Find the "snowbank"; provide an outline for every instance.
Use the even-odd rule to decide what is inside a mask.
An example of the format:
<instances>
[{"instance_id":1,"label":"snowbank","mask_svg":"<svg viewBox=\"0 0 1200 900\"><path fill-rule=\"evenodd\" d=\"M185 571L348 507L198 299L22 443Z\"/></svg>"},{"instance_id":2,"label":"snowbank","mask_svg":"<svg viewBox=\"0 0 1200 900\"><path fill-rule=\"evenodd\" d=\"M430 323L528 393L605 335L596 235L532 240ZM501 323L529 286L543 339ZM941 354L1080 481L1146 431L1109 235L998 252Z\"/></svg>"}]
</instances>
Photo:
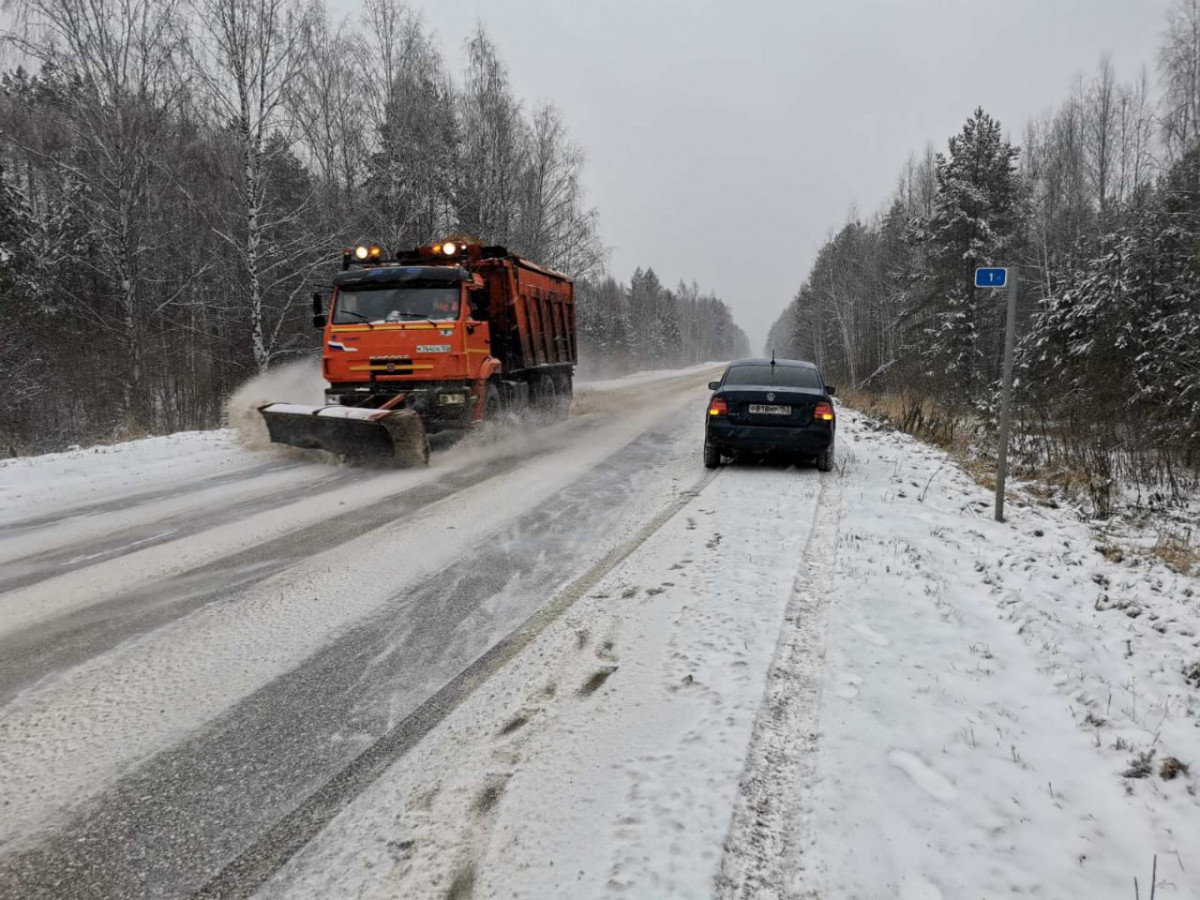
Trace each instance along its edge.
<instances>
[{"instance_id":1,"label":"snowbank","mask_svg":"<svg viewBox=\"0 0 1200 900\"><path fill-rule=\"evenodd\" d=\"M187 477L221 474L263 463L262 459L249 458L238 446L234 432L224 430L181 432L169 435L34 456L0 460L0 521L43 513L68 503L73 505L180 480L186 472Z\"/></svg>"}]
</instances>

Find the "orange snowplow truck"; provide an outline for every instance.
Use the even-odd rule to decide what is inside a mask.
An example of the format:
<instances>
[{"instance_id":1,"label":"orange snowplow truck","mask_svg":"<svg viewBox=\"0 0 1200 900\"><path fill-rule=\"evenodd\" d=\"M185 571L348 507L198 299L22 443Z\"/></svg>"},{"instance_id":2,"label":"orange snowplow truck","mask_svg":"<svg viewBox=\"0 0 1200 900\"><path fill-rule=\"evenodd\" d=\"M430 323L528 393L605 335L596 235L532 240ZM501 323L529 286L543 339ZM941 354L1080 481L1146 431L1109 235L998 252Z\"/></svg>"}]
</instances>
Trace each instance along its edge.
<instances>
[{"instance_id":1,"label":"orange snowplow truck","mask_svg":"<svg viewBox=\"0 0 1200 900\"><path fill-rule=\"evenodd\" d=\"M321 408L279 403L261 407L273 441L333 452L353 459L384 458L419 464L428 462L428 432L467 432L492 422L507 412L532 410L548 421L568 415L577 350L573 284L569 277L527 261L501 247L449 240L399 253L387 261L378 245L362 245L343 251L343 271L334 276L332 295L314 294L314 326L324 328L321 369L329 385Z\"/></svg>"}]
</instances>

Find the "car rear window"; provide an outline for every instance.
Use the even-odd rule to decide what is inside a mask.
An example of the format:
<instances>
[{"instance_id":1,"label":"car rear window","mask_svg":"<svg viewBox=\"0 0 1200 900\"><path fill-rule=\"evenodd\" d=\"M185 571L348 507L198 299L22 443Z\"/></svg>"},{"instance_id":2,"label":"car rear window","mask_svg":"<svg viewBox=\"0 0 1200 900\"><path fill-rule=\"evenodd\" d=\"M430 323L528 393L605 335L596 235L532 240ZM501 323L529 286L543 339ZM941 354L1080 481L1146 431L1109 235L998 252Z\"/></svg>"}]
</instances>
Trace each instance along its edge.
<instances>
[{"instance_id":1,"label":"car rear window","mask_svg":"<svg viewBox=\"0 0 1200 900\"><path fill-rule=\"evenodd\" d=\"M817 370L805 367L784 366L764 364L731 367L728 371L723 382L724 387L743 385L755 385L798 388L824 389Z\"/></svg>"}]
</instances>

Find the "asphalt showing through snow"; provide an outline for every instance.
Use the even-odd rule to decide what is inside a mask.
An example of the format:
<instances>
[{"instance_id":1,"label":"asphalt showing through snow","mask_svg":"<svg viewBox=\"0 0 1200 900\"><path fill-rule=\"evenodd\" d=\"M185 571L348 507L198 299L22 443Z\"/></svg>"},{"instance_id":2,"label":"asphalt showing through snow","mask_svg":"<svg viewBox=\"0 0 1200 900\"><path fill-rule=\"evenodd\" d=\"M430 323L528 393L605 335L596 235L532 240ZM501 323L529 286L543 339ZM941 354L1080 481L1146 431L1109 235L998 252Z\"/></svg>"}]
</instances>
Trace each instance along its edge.
<instances>
[{"instance_id":1,"label":"asphalt showing through snow","mask_svg":"<svg viewBox=\"0 0 1200 900\"><path fill-rule=\"evenodd\" d=\"M428 730L489 667L506 658L516 635L580 573L579 544L608 537L654 478L678 433L694 415L686 409L636 440L465 555L455 569L394 596L383 609L172 748L154 756L77 811L75 819L23 853L0 859L0 897L73 898L243 896L294 852L296 837L314 831ZM45 672L100 652L134 631L142 631L217 599L236 603L237 590L314 553L350 539L529 460L528 455L458 473L286 537L273 546L259 546L224 561L227 572L258 564L241 582L213 587L223 576L209 568L208 587L162 602L163 584L121 597L105 610L81 611L73 623L51 623L66 630L28 641L22 661L10 664L13 641L0 643L0 686L11 691L30 666Z\"/></svg>"}]
</instances>

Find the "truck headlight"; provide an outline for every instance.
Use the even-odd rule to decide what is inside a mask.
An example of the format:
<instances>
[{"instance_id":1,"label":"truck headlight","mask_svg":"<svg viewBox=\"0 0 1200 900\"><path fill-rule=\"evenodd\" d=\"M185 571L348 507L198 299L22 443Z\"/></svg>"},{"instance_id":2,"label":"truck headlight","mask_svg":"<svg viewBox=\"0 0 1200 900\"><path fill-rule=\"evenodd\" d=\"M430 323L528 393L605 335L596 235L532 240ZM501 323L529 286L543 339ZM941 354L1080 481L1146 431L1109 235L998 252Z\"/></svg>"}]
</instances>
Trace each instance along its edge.
<instances>
[{"instance_id":1,"label":"truck headlight","mask_svg":"<svg viewBox=\"0 0 1200 900\"><path fill-rule=\"evenodd\" d=\"M466 400L466 395L459 393L444 393L439 395L439 405L464 405Z\"/></svg>"}]
</instances>

